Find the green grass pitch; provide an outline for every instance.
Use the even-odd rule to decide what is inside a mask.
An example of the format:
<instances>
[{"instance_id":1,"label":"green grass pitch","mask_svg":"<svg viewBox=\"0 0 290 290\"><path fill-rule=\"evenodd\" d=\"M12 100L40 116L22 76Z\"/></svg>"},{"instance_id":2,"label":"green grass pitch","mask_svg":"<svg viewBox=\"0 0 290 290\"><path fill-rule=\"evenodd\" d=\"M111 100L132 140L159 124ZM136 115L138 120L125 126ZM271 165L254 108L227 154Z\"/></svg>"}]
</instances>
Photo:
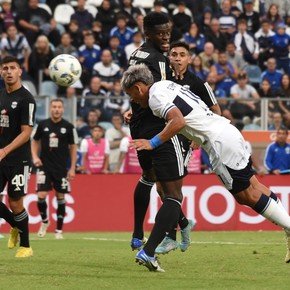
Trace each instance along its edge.
<instances>
[{"instance_id":1,"label":"green grass pitch","mask_svg":"<svg viewBox=\"0 0 290 290\"><path fill-rule=\"evenodd\" d=\"M31 289L277 289L290 289L290 264L285 264L284 259L286 249L283 232L192 232L192 246L184 253L178 250L160 257L161 264L166 273L151 273L146 268L135 263L135 253L129 248L130 233L65 233L65 240L55 240L53 235L49 234L43 239L37 238L35 234L31 234L31 242L34 252L34 257L20 260L14 257L16 250L7 249L7 233L0 241L0 289L16 290Z\"/></svg>"}]
</instances>

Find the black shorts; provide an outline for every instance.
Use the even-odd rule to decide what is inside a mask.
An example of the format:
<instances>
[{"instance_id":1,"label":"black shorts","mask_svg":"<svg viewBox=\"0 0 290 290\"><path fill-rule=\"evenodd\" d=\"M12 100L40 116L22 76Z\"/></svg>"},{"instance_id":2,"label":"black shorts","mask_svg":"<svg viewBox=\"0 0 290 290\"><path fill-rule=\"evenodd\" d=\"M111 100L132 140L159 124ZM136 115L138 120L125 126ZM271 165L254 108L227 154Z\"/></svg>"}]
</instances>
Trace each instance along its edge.
<instances>
[{"instance_id":1,"label":"black shorts","mask_svg":"<svg viewBox=\"0 0 290 290\"><path fill-rule=\"evenodd\" d=\"M66 171L60 172L56 172L48 171L41 167L37 169L36 176L36 191L38 192L45 191L49 191L53 189L57 192L62 193L70 193L70 184L68 180L67 179L67 173Z\"/></svg>"},{"instance_id":2,"label":"black shorts","mask_svg":"<svg viewBox=\"0 0 290 290\"><path fill-rule=\"evenodd\" d=\"M6 165L0 165L0 192L4 192L3 191L7 183L7 193L10 198L14 199L18 199L23 196L27 194L28 185L28 181L30 173L31 168L29 162L24 165L22 164L10 166Z\"/></svg>"},{"instance_id":3,"label":"black shorts","mask_svg":"<svg viewBox=\"0 0 290 290\"><path fill-rule=\"evenodd\" d=\"M143 170L147 171L153 168L156 176L156 181L168 181L177 180L187 175L187 170L185 164L186 157L190 147L189 148L190 143L187 138L182 135L177 135L170 140L164 143L155 149L151 151L142 150L137 152L140 165Z\"/></svg>"},{"instance_id":4,"label":"black shorts","mask_svg":"<svg viewBox=\"0 0 290 290\"><path fill-rule=\"evenodd\" d=\"M244 169L239 170L235 170L230 168L226 166L227 169L231 176L233 180L232 188L233 189L229 190L233 195L238 193L246 189L250 186L250 180L253 175L254 175L254 171L252 168L252 161L250 157L248 164Z\"/></svg>"}]
</instances>

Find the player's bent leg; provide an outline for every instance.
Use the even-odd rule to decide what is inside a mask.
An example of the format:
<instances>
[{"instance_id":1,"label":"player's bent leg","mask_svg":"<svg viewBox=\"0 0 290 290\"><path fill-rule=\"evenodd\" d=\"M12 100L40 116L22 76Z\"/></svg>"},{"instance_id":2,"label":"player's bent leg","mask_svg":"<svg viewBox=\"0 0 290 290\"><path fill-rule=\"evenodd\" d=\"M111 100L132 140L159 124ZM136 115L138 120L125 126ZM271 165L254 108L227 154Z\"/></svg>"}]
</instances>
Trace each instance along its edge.
<instances>
[{"instance_id":1,"label":"player's bent leg","mask_svg":"<svg viewBox=\"0 0 290 290\"><path fill-rule=\"evenodd\" d=\"M13 214L1 200L0 203L0 218L2 218L8 222L12 228L16 226L15 219L14 221L14 216Z\"/></svg>"}]
</instances>

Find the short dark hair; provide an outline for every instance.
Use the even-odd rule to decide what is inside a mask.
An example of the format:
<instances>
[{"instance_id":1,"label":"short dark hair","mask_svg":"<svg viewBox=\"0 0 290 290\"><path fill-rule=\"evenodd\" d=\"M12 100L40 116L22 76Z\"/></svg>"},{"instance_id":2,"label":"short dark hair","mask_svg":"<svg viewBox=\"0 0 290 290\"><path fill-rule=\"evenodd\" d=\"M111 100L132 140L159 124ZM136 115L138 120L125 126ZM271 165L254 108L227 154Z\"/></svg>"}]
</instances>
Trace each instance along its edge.
<instances>
[{"instance_id":1,"label":"short dark hair","mask_svg":"<svg viewBox=\"0 0 290 290\"><path fill-rule=\"evenodd\" d=\"M59 98L54 98L56 99L52 99L50 102L50 104L51 104L55 102L59 102L63 104L64 106L64 104L63 100Z\"/></svg>"},{"instance_id":2,"label":"short dark hair","mask_svg":"<svg viewBox=\"0 0 290 290\"><path fill-rule=\"evenodd\" d=\"M282 125L277 129L277 133L278 131L282 131L286 132L287 136L288 134L288 128L283 125Z\"/></svg>"},{"instance_id":3,"label":"short dark hair","mask_svg":"<svg viewBox=\"0 0 290 290\"><path fill-rule=\"evenodd\" d=\"M4 64L12 62L16 62L19 66L20 67L21 67L21 63L20 63L19 59L13 56L8 55L8 56L5 57L1 60L0 65L2 66Z\"/></svg>"},{"instance_id":4,"label":"short dark hair","mask_svg":"<svg viewBox=\"0 0 290 290\"><path fill-rule=\"evenodd\" d=\"M175 41L171 43L170 46L170 50L176 47L182 47L186 49L188 51L190 50L189 46L186 42L182 41Z\"/></svg>"},{"instance_id":5,"label":"short dark hair","mask_svg":"<svg viewBox=\"0 0 290 290\"><path fill-rule=\"evenodd\" d=\"M165 24L170 22L170 20L168 16L164 13L154 12L150 12L144 17L143 24L144 30L148 31L149 30L153 31L155 30L155 26Z\"/></svg>"}]
</instances>

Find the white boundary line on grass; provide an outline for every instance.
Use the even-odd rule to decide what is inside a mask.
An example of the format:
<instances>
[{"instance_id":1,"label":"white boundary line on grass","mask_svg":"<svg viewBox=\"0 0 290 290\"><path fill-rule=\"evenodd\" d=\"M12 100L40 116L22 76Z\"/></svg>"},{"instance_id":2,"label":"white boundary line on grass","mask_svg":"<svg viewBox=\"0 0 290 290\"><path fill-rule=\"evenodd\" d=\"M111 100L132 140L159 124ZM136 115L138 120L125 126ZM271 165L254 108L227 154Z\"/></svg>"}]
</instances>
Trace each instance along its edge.
<instances>
[{"instance_id":1,"label":"white boundary line on grass","mask_svg":"<svg viewBox=\"0 0 290 290\"><path fill-rule=\"evenodd\" d=\"M191 244L211 244L230 245L279 245L282 243L276 243L266 242L261 243L247 242L249 243L241 242L235 242L217 241L191 241ZM84 240L101 241L122 242L126 242L128 243L131 241L124 239L118 239L102 238L86 237L80 238Z\"/></svg>"}]
</instances>

